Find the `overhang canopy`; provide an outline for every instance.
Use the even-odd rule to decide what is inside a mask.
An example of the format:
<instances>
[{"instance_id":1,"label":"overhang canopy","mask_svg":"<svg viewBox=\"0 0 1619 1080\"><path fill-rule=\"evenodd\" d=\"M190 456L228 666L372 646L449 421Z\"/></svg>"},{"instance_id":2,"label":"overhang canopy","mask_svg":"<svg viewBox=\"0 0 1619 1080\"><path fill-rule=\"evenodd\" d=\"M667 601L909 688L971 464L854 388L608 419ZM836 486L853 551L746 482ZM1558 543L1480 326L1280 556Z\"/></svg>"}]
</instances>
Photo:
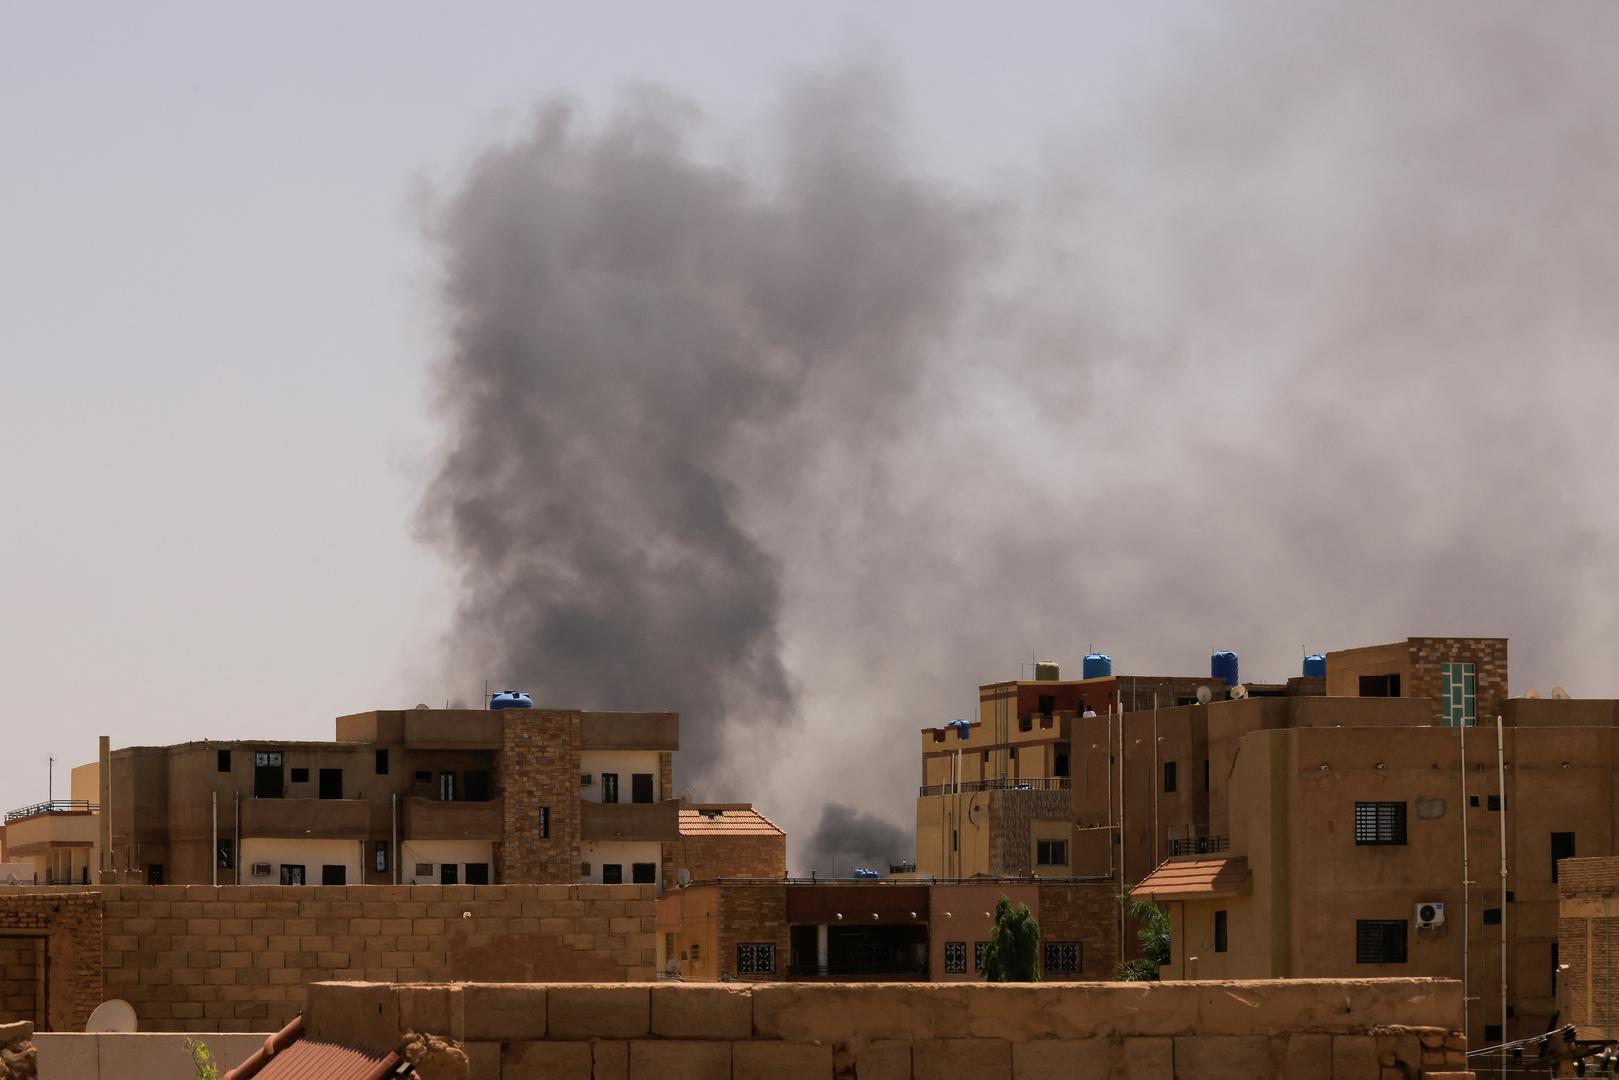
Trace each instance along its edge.
<instances>
[{"instance_id":1,"label":"overhang canopy","mask_svg":"<svg viewBox=\"0 0 1619 1080\"><path fill-rule=\"evenodd\" d=\"M1244 889L1251 878L1246 856L1165 861L1131 891L1132 897L1160 901L1197 899L1235 894Z\"/></svg>"}]
</instances>

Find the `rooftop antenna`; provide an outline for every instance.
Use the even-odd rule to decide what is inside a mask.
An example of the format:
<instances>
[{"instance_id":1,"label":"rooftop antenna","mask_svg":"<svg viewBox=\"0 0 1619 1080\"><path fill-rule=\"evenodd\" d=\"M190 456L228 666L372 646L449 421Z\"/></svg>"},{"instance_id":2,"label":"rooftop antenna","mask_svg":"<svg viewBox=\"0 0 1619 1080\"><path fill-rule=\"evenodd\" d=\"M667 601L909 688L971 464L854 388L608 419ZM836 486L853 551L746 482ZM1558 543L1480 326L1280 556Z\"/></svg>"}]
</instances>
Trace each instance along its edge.
<instances>
[{"instance_id":1,"label":"rooftop antenna","mask_svg":"<svg viewBox=\"0 0 1619 1080\"><path fill-rule=\"evenodd\" d=\"M54 776L54 756L48 756L48 802L54 802L54 788L53 784Z\"/></svg>"}]
</instances>

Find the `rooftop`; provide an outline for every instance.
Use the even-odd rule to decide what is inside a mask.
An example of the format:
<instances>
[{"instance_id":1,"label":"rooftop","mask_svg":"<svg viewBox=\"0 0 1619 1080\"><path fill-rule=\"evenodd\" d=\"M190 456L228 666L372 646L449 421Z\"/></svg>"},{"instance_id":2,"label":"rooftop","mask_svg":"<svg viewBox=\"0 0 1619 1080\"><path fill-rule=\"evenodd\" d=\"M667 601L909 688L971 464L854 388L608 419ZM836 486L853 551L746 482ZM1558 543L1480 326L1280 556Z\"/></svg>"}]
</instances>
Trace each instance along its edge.
<instances>
[{"instance_id":1,"label":"rooftop","mask_svg":"<svg viewBox=\"0 0 1619 1080\"><path fill-rule=\"evenodd\" d=\"M750 803L710 804L687 803L682 805L679 814L679 831L684 836L709 836L722 835L745 836L785 835L782 829L752 807Z\"/></svg>"},{"instance_id":2,"label":"rooftop","mask_svg":"<svg viewBox=\"0 0 1619 1080\"><path fill-rule=\"evenodd\" d=\"M1132 896L1162 901L1203 896L1235 894L1247 883L1250 875L1246 856L1226 857L1172 860L1162 864L1132 889Z\"/></svg>"}]
</instances>

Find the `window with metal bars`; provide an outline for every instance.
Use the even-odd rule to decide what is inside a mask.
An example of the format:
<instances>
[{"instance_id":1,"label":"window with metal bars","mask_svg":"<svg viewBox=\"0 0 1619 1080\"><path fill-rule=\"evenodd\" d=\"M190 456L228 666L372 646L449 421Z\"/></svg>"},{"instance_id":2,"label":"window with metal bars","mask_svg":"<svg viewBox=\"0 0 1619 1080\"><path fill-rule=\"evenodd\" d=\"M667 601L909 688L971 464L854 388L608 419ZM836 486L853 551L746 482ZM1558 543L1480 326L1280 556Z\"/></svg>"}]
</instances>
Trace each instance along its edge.
<instances>
[{"instance_id":1,"label":"window with metal bars","mask_svg":"<svg viewBox=\"0 0 1619 1080\"><path fill-rule=\"evenodd\" d=\"M957 941L946 941L944 948L944 968L946 974L966 974L966 943Z\"/></svg>"},{"instance_id":2,"label":"window with metal bars","mask_svg":"<svg viewBox=\"0 0 1619 1080\"><path fill-rule=\"evenodd\" d=\"M770 974L775 972L775 945L771 943L739 943L737 947L737 974Z\"/></svg>"},{"instance_id":3,"label":"window with metal bars","mask_svg":"<svg viewBox=\"0 0 1619 1080\"><path fill-rule=\"evenodd\" d=\"M1378 964L1405 963L1407 959L1407 922L1403 920L1356 920L1356 964Z\"/></svg>"},{"instance_id":4,"label":"window with metal bars","mask_svg":"<svg viewBox=\"0 0 1619 1080\"><path fill-rule=\"evenodd\" d=\"M1356 845L1403 845L1407 844L1406 813L1407 805L1403 802L1357 802L1355 806L1354 835Z\"/></svg>"},{"instance_id":5,"label":"window with metal bars","mask_svg":"<svg viewBox=\"0 0 1619 1080\"><path fill-rule=\"evenodd\" d=\"M1083 967L1083 954L1082 943L1072 942L1049 942L1044 945L1044 966L1046 975L1081 974Z\"/></svg>"}]
</instances>

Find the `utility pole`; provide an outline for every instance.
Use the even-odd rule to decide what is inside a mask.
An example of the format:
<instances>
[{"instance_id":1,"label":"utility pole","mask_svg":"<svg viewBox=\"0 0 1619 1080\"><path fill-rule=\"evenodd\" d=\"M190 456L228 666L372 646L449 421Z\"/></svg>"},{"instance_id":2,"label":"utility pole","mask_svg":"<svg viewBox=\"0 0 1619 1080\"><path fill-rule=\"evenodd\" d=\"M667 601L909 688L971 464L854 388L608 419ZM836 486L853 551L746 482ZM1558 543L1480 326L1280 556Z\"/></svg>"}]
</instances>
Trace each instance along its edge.
<instances>
[{"instance_id":1,"label":"utility pole","mask_svg":"<svg viewBox=\"0 0 1619 1080\"><path fill-rule=\"evenodd\" d=\"M54 756L48 756L48 803L54 803Z\"/></svg>"}]
</instances>

